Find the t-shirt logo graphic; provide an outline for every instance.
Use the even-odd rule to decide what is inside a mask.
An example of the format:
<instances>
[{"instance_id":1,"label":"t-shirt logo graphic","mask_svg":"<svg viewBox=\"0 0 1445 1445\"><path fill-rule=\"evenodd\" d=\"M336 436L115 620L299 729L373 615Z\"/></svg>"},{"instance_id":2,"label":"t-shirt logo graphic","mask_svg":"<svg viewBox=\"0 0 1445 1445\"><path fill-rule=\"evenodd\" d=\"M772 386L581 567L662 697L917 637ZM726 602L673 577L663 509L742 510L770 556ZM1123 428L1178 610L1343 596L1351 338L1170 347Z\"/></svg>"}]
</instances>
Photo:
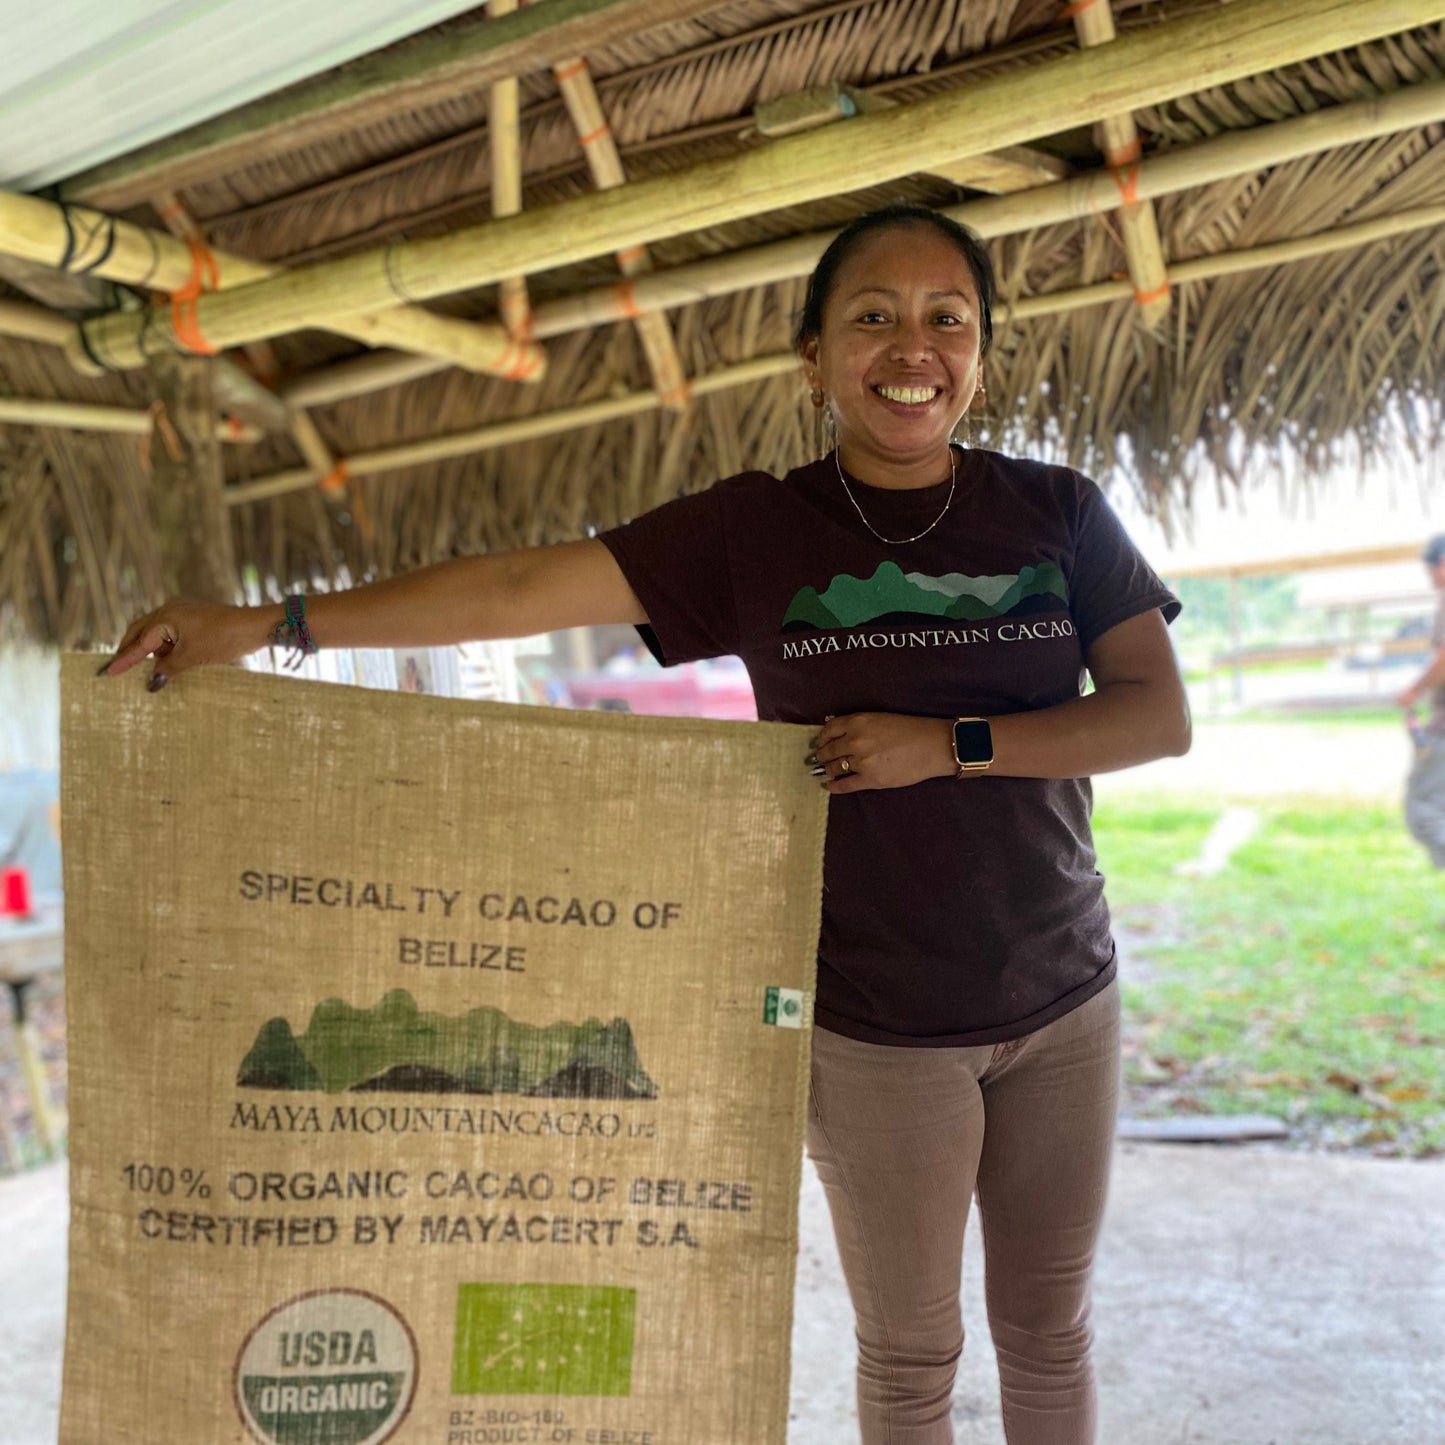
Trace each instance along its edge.
<instances>
[{"instance_id":1,"label":"t-shirt logo graphic","mask_svg":"<svg viewBox=\"0 0 1445 1445\"><path fill-rule=\"evenodd\" d=\"M451 1389L453 1394L536 1394L578 1396L630 1396L635 1327L636 1290L622 1287L537 1284L467 1284L459 1285Z\"/></svg>"},{"instance_id":2,"label":"t-shirt logo graphic","mask_svg":"<svg viewBox=\"0 0 1445 1445\"><path fill-rule=\"evenodd\" d=\"M895 562L884 561L870 578L863 579L844 573L835 576L821 593L809 585L798 591L787 608L781 629L785 632L810 631L861 626L870 623L914 625L942 620L973 621L1055 612L1068 607L1067 585L1060 567L1049 562L1023 567L1018 573L983 576L949 573L936 577L917 572L905 573Z\"/></svg>"}]
</instances>

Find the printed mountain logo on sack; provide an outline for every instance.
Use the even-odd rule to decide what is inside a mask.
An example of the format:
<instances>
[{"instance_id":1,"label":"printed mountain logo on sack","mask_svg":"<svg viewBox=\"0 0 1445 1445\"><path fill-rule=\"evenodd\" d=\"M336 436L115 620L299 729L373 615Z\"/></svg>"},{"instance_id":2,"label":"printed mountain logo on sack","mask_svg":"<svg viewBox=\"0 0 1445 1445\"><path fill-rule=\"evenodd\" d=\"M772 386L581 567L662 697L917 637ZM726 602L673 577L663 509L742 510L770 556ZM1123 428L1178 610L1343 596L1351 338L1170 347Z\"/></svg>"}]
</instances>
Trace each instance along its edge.
<instances>
[{"instance_id":1,"label":"printed mountain logo on sack","mask_svg":"<svg viewBox=\"0 0 1445 1445\"><path fill-rule=\"evenodd\" d=\"M264 1024L238 1071L237 1087L275 1090L490 1094L606 1099L655 1099L659 1092L639 1061L630 1025L623 1018L535 1026L514 1022L502 1011L481 1006L455 1018L419 1010L409 991L395 988L370 1009L357 1008L337 998L316 1005L304 1034L296 1036L285 1018L273 1018Z\"/></svg>"},{"instance_id":2,"label":"printed mountain logo on sack","mask_svg":"<svg viewBox=\"0 0 1445 1445\"><path fill-rule=\"evenodd\" d=\"M300 1295L272 1311L249 1335L238 1356L235 1374L236 1405L246 1426L263 1445L379 1445L394 1434L410 1409L417 1384L417 1349L410 1327L394 1308L376 1296L347 1288Z\"/></svg>"},{"instance_id":3,"label":"printed mountain logo on sack","mask_svg":"<svg viewBox=\"0 0 1445 1445\"><path fill-rule=\"evenodd\" d=\"M854 627L866 624L913 624L943 620L970 621L1055 612L1067 606L1067 586L1061 569L1052 562L1023 567L1018 573L973 577L957 572L934 577L921 573L904 573L897 564L887 560L866 580L842 573L834 577L822 593L807 585L794 596L784 616L782 630L788 632Z\"/></svg>"},{"instance_id":4,"label":"printed mountain logo on sack","mask_svg":"<svg viewBox=\"0 0 1445 1445\"><path fill-rule=\"evenodd\" d=\"M580 1396L630 1396L635 1330L636 1290L622 1287L542 1284L467 1284L458 1287L451 1393L456 1394L534 1394Z\"/></svg>"}]
</instances>

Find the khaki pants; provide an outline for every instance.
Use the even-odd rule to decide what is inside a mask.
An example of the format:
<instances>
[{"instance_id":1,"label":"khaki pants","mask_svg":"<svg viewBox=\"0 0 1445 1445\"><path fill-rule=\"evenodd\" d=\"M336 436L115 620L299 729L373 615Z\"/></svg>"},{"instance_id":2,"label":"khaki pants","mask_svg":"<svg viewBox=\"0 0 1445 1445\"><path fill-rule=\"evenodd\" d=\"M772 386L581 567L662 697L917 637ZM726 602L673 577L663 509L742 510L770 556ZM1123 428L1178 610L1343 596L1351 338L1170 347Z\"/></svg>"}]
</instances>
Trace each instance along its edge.
<instances>
[{"instance_id":1,"label":"khaki pants","mask_svg":"<svg viewBox=\"0 0 1445 1445\"><path fill-rule=\"evenodd\" d=\"M1435 868L1445 868L1445 735L1432 735L1429 745L1418 750L1407 781L1405 804L1405 818L1410 834L1426 849Z\"/></svg>"},{"instance_id":2,"label":"khaki pants","mask_svg":"<svg viewBox=\"0 0 1445 1445\"><path fill-rule=\"evenodd\" d=\"M1005 1434L1010 1445L1093 1445L1096 1429L1096 1394L1090 1355L1090 1273L1107 1188L1120 1079L1118 984L1114 982L1087 1003L1023 1039L995 1046L935 1049L880 1046L816 1031L807 1142L826 1192L857 1322L859 1415L863 1445L953 1445L949 1405L963 1342L960 1296L963 1243L971 1199L978 1197L990 1329L998 1356Z\"/></svg>"}]
</instances>

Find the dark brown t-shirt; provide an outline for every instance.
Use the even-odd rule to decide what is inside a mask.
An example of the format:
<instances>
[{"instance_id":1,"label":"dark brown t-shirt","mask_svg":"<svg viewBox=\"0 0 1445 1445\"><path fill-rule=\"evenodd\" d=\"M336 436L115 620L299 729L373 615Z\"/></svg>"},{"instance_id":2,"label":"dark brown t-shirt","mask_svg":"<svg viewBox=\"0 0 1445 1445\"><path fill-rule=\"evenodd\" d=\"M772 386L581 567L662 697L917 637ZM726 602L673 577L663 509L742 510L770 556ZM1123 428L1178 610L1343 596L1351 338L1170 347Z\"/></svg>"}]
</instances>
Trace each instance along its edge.
<instances>
[{"instance_id":1,"label":"dark brown t-shirt","mask_svg":"<svg viewBox=\"0 0 1445 1445\"><path fill-rule=\"evenodd\" d=\"M670 503L602 536L649 615L643 638L665 665L736 652L750 672L762 720L820 724L826 716L873 710L935 717L994 716L1049 706L1080 695L1086 651L1104 631L1155 607L1172 621L1180 606L1139 554L1095 485L1075 472L975 450L960 452L956 497L940 524L920 541L891 547L870 534L843 490L831 457L778 478L749 472ZM1090 829L1089 782L980 776L837 796L830 799L816 1014L818 1026L859 1040L909 1046L976 1046L1021 1037L1087 1001L1114 977L1114 950ZM885 537L912 537L938 516L950 484L910 492L872 488L850 481L861 509Z\"/></svg>"}]
</instances>

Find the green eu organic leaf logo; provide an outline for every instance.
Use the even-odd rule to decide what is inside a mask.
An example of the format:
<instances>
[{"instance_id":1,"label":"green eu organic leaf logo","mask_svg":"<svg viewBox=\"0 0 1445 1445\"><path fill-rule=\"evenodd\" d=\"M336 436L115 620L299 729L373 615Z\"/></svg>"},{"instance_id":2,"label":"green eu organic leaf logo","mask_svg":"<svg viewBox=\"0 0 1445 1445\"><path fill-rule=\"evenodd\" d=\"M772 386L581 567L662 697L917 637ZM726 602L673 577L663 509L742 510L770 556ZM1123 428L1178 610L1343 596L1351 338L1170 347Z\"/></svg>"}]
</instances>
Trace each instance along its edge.
<instances>
[{"instance_id":1,"label":"green eu organic leaf logo","mask_svg":"<svg viewBox=\"0 0 1445 1445\"><path fill-rule=\"evenodd\" d=\"M636 1290L621 1287L529 1284L461 1284L458 1293L451 1391L455 1394L534 1394L584 1396L630 1396L635 1327Z\"/></svg>"}]
</instances>

